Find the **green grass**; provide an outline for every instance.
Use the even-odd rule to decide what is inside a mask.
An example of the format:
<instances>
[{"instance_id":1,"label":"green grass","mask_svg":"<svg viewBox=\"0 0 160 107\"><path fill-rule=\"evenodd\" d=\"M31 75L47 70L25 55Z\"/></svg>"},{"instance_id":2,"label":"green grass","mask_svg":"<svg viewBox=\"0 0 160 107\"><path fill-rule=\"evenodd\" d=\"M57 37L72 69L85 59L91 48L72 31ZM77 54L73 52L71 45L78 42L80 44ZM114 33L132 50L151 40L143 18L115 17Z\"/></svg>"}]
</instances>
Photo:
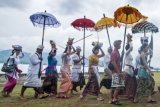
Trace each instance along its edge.
<instances>
[{"instance_id":1,"label":"green grass","mask_svg":"<svg viewBox=\"0 0 160 107\"><path fill-rule=\"evenodd\" d=\"M154 77L155 82L157 86L160 86L160 72L155 72L153 77Z\"/></svg>"},{"instance_id":2,"label":"green grass","mask_svg":"<svg viewBox=\"0 0 160 107\"><path fill-rule=\"evenodd\" d=\"M74 95L71 95L70 93L70 98L68 99L58 99L54 97L50 97L43 99L34 99L33 97L34 93L33 89L27 89L27 91L25 93L25 98L27 99L21 100L19 97L20 92L21 88L21 85L18 84L13 91L11 95L12 95L11 97L7 98L5 98L0 95L0 107L117 107L114 105L108 104L109 98L109 90L107 90L104 88L102 88L101 92L103 93L102 96L105 100L103 101L98 101L97 102L96 97L88 95L84 100L80 100L79 97L79 96L81 93L81 91L80 91ZM158 101L160 98L160 93L158 93L154 96L158 103L156 104L148 104L146 103L146 99L141 99L140 103L136 104L133 103L126 98L127 97L121 96L120 99L122 103L124 104L119 107L160 107L160 101ZM155 79L157 85L160 86L160 73L155 73L154 79ZM0 85L0 90L2 90L2 85Z\"/></svg>"}]
</instances>

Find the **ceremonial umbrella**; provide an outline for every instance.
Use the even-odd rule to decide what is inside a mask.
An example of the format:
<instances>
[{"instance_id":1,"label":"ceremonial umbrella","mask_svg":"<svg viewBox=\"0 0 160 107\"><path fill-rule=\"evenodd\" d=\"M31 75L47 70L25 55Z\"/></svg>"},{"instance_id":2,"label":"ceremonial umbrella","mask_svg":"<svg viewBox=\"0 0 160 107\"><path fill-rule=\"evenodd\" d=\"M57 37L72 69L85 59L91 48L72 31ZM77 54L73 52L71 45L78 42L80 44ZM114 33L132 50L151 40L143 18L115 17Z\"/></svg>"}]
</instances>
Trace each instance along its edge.
<instances>
[{"instance_id":1,"label":"ceremonial umbrella","mask_svg":"<svg viewBox=\"0 0 160 107\"><path fill-rule=\"evenodd\" d=\"M95 31L94 30L94 28L95 24L92 20L88 19L84 16L84 18L81 18L77 19L71 23L72 26L78 30L83 30L84 33L83 38L83 76L84 74L84 68L85 60L84 62L85 54L85 30Z\"/></svg>"},{"instance_id":2,"label":"ceremonial umbrella","mask_svg":"<svg viewBox=\"0 0 160 107\"><path fill-rule=\"evenodd\" d=\"M124 6L119 8L114 12L114 16L115 20L121 23L124 23L125 24L125 28L124 37L123 46L122 53L124 53L124 49L125 41L126 36L127 24L133 24L139 21L141 21L139 20L144 18L144 17L137 9L128 5L126 6ZM122 63L123 61L123 55L125 54L122 54Z\"/></svg>"},{"instance_id":3,"label":"ceremonial umbrella","mask_svg":"<svg viewBox=\"0 0 160 107\"><path fill-rule=\"evenodd\" d=\"M108 28L114 26L112 27L117 27L118 26L119 28L119 25L114 19L106 17L104 13L103 15L103 18L102 18L98 21L97 22L95 25L95 29L98 31L104 29L106 29L107 34L109 42L110 47L111 47L111 43L109 33Z\"/></svg>"},{"instance_id":4,"label":"ceremonial umbrella","mask_svg":"<svg viewBox=\"0 0 160 107\"><path fill-rule=\"evenodd\" d=\"M42 44L43 46L44 37L45 27L54 27L55 28L60 26L61 24L60 23L56 18L56 17L49 13L48 14L45 10L45 12L38 12L30 16L30 19L34 26L36 26L43 27L42 40Z\"/></svg>"},{"instance_id":5,"label":"ceremonial umbrella","mask_svg":"<svg viewBox=\"0 0 160 107\"><path fill-rule=\"evenodd\" d=\"M55 28L60 26L61 25L59 21L57 21L56 17L51 14L50 14L45 11L46 12L38 12L30 16L30 19L34 26L35 26L43 27L42 40L42 44L43 46L44 37L45 27L55 27ZM40 64L39 77L42 75L40 74L41 72L41 62Z\"/></svg>"},{"instance_id":6,"label":"ceremonial umbrella","mask_svg":"<svg viewBox=\"0 0 160 107\"><path fill-rule=\"evenodd\" d=\"M137 24L133 26L132 31L132 33L144 33L144 36L146 36L146 33L150 32L155 33L159 32L158 31L158 27L154 25L154 24L147 21L142 21L144 22L137 23Z\"/></svg>"},{"instance_id":7,"label":"ceremonial umbrella","mask_svg":"<svg viewBox=\"0 0 160 107\"><path fill-rule=\"evenodd\" d=\"M144 33L144 37L146 37L146 33L152 32L150 33L152 33L151 36L151 40L149 44L150 49L152 50L152 54L150 54L150 61L153 55L153 33L155 33L159 32L159 30L157 26L156 27L153 23L146 21L142 21L144 22L141 22L133 26L132 31L133 34L138 33ZM149 64L150 66L150 63Z\"/></svg>"}]
</instances>

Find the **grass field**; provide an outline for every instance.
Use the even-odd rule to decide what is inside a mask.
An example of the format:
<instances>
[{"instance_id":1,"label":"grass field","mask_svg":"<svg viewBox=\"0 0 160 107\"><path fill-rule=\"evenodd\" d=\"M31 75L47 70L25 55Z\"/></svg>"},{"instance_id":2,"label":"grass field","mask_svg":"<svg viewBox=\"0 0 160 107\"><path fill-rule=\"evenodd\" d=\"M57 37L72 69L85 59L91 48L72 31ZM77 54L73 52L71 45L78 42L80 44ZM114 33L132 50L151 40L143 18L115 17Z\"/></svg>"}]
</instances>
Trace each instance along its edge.
<instances>
[{"instance_id":1,"label":"grass field","mask_svg":"<svg viewBox=\"0 0 160 107\"><path fill-rule=\"evenodd\" d=\"M83 100L81 100L80 101L79 96L81 92L82 91L80 91L74 95L71 95L70 93L70 98L68 99L58 99L53 96L54 97L50 97L43 99L34 99L33 97L34 93L33 89L28 89L25 94L25 98L27 99L23 99L23 100L19 98L20 91L21 89L21 85L17 85L14 90L11 97L7 98L5 98L0 95L0 107L117 107L114 105L108 104L109 98L109 90L107 90L104 88L102 88L101 92L103 93L102 96L104 99L104 101L98 101L97 102L96 97L92 96L86 96L88 97ZM125 96L121 96L120 99L122 103L123 104L119 107L160 107L160 94L158 91L154 96L155 98L158 102L155 104L148 104L146 103L146 99L142 98L138 104L135 104L128 100ZM160 73L155 73L155 75L154 77L157 85L160 86ZM0 86L0 91L2 88L2 83Z\"/></svg>"}]
</instances>

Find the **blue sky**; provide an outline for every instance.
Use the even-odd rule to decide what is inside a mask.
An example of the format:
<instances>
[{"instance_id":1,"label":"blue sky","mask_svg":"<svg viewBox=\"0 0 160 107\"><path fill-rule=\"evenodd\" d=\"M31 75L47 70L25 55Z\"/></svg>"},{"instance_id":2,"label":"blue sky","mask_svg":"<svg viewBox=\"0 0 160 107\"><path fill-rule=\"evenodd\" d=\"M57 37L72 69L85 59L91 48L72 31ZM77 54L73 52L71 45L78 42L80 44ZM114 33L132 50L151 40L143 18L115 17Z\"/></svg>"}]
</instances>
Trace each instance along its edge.
<instances>
[{"instance_id":1,"label":"blue sky","mask_svg":"<svg viewBox=\"0 0 160 107\"><path fill-rule=\"evenodd\" d=\"M129 4L137 8L143 15L148 16L148 21L153 23L160 28L160 14L159 16L160 6L159 8L160 0L0 0L0 24L1 22L0 30L1 34L0 45L0 50L10 49L12 44L19 44L23 46L23 50L29 52L34 52L37 45L41 43L42 28L34 27L30 21L29 16L37 12L42 12L46 10L50 13L54 15L61 23L61 27L57 28L47 28L45 32L45 39L44 44L45 48L44 51L47 52L50 50L49 40L54 40L58 44L65 46L68 37L73 37L77 40L83 37L83 32L78 31L71 26L71 22L78 18L82 18L84 15L88 18L96 22L103 16L103 13L105 13L107 17L113 17L115 11L118 7L123 6ZM86 35L92 34L94 35L86 39L87 43L86 48L86 56L90 54L92 49L91 43L98 40L104 44L103 48L106 53L107 48L109 45L105 29L99 33L87 31ZM154 54L152 64L156 67L160 67L160 62L156 59L160 59L160 51L159 44L160 40L159 33L155 33L154 36ZM109 31L111 39L112 44L114 40L119 39L123 40L124 31L124 27L119 28L110 28ZM134 57L137 55L137 50L140 46L140 38L144 34L137 34L133 36L133 42L134 48L132 53ZM58 47L58 53L61 54L63 50L62 48ZM79 45L82 46L82 41L75 44L75 46ZM129 28L126 32L131 32ZM150 33L146 35L150 38Z\"/></svg>"}]
</instances>

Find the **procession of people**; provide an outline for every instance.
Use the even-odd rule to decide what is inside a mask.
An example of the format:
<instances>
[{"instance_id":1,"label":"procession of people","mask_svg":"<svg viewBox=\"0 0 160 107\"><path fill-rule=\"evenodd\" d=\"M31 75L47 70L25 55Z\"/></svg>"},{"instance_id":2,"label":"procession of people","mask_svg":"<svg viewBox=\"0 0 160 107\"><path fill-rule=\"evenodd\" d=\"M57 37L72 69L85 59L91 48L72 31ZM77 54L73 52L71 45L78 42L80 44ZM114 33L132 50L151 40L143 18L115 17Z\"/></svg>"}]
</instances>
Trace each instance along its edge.
<instances>
[{"instance_id":1,"label":"procession of people","mask_svg":"<svg viewBox=\"0 0 160 107\"><path fill-rule=\"evenodd\" d=\"M79 97L82 101L89 94L96 96L98 101L106 100L102 96L102 92L99 92L103 86L110 91L109 97L110 97L109 104L121 105L120 98L120 94L126 95L126 97L134 103L138 103L140 96L148 95L147 103L156 103L156 100L153 98L155 82L152 76L154 75L149 66L147 57L150 53L149 51L149 47L147 43L142 43L142 45L138 51L139 53L135 60L136 64L133 64L133 60L132 54L133 46L132 35L128 33L127 38L127 43L125 47L125 51L120 54L119 50L121 47L121 40L115 40L113 44L114 47L109 47L106 52L106 55L102 48L104 43L98 42L93 42L92 45L93 46L92 53L87 59L89 60L88 69L88 81L85 85L84 80L85 76L82 72L82 65L83 65L82 61L84 57L80 55L82 50L80 46L74 48L73 44L74 38L69 38L66 44L66 47L61 57L62 59L62 64L59 72L56 67L58 61L56 58L57 51L56 42L50 41L51 46L51 50L48 55L48 66L43 70L43 63L42 53L44 48L43 45L38 45L35 53L30 56L29 60L30 62L28 68L28 72L25 80L22 86L20 94L20 99L25 99L24 94L27 88L34 88L34 97L40 99L45 98L49 96L54 96L57 98L62 99L60 98L66 99L70 98L69 93L74 94L75 92L78 93L79 89L76 88L79 86L81 90L83 88L82 92ZM18 45L13 45L13 50L7 61L12 65L15 65L15 70L11 72L6 72L7 80L2 91L2 96L9 97L12 91L16 85L19 75L22 71L18 67L19 60L24 57L23 51L22 50L22 46ZM104 71L99 71L98 66L99 68L99 59L103 57L104 67ZM120 57L124 55L125 57L124 63L124 67L122 70L122 65L123 61ZM41 75L44 70L45 72L45 76L44 80L41 79ZM105 72L102 79L99 72ZM58 85L58 81L60 81L60 85ZM58 72L62 75L60 77ZM70 66L72 61L72 67Z\"/></svg>"}]
</instances>

